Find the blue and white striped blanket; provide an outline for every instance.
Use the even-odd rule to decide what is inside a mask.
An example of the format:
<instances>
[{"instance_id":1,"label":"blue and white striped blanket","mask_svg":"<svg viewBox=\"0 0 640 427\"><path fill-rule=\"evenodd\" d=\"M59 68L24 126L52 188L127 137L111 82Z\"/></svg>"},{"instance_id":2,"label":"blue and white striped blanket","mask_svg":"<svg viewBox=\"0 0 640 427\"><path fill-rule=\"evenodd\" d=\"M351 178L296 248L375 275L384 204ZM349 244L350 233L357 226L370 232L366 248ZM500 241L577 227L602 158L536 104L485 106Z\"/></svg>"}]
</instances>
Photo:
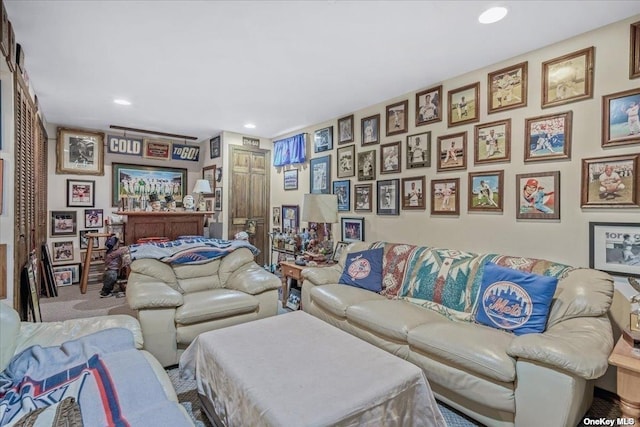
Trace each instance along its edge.
<instances>
[{"instance_id":1,"label":"blue and white striped blanket","mask_svg":"<svg viewBox=\"0 0 640 427\"><path fill-rule=\"evenodd\" d=\"M254 255L258 255L260 251L254 246L247 241L241 240L227 240L199 237L191 237L187 238L178 238L177 240L161 243L154 243L134 244L129 246L132 261L138 259L155 259L168 264L202 264L223 257L237 249L242 248L248 248Z\"/></svg>"}]
</instances>

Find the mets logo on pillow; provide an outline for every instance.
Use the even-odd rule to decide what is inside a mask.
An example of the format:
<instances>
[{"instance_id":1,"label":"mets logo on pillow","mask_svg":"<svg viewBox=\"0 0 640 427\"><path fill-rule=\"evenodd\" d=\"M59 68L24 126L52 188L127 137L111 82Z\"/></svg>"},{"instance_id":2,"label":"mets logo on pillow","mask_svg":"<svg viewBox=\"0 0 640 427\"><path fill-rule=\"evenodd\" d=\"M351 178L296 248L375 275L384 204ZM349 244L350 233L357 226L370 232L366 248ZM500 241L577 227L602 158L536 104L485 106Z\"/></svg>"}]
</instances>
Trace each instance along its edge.
<instances>
[{"instance_id":1,"label":"mets logo on pillow","mask_svg":"<svg viewBox=\"0 0 640 427\"><path fill-rule=\"evenodd\" d=\"M348 268L347 272L352 280L361 279L368 277L372 269L369 261L361 255L359 255L352 260Z\"/></svg>"},{"instance_id":2,"label":"mets logo on pillow","mask_svg":"<svg viewBox=\"0 0 640 427\"><path fill-rule=\"evenodd\" d=\"M524 325L529 319L532 313L533 305L530 295L521 287L513 282L505 281L497 281L488 286L482 296L482 305L485 313L490 320L500 328L509 329L513 329Z\"/></svg>"}]
</instances>

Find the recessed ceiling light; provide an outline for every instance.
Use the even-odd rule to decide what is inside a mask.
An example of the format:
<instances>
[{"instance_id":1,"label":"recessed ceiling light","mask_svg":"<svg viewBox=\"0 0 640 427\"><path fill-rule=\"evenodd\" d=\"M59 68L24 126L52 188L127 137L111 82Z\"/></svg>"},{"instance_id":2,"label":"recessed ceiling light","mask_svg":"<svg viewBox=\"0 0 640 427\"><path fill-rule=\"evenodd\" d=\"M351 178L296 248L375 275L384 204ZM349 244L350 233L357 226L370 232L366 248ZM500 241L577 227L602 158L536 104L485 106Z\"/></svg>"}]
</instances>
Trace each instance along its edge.
<instances>
[{"instance_id":1,"label":"recessed ceiling light","mask_svg":"<svg viewBox=\"0 0 640 427\"><path fill-rule=\"evenodd\" d=\"M251 123L248 123L243 126L248 129L252 129L256 128L256 125Z\"/></svg>"},{"instance_id":2,"label":"recessed ceiling light","mask_svg":"<svg viewBox=\"0 0 640 427\"><path fill-rule=\"evenodd\" d=\"M497 22L504 18L508 12L505 7L493 7L488 9L479 16L478 21L483 24L489 24Z\"/></svg>"},{"instance_id":3,"label":"recessed ceiling light","mask_svg":"<svg viewBox=\"0 0 640 427\"><path fill-rule=\"evenodd\" d=\"M123 105L127 106L131 105L131 102L124 99L114 99L114 101L113 102L119 105Z\"/></svg>"}]
</instances>

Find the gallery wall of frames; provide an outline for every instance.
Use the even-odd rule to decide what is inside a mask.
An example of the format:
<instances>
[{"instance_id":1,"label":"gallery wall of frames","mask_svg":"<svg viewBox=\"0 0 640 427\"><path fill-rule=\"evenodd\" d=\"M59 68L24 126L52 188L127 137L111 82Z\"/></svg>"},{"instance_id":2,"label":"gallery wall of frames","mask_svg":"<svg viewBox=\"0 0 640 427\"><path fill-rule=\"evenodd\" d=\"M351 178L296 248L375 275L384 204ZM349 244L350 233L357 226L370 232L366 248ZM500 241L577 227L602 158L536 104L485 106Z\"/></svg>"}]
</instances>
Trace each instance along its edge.
<instances>
[{"instance_id":1,"label":"gallery wall of frames","mask_svg":"<svg viewBox=\"0 0 640 427\"><path fill-rule=\"evenodd\" d=\"M636 221L640 214L640 18L635 17L443 82L425 82L425 87L374 106L347 113L332 120L299 130L308 134L307 162L273 168L271 201L274 208L300 205L304 193L337 193L340 216L363 218L366 241L382 240L551 259L578 266L588 266L590 254L589 222L624 223ZM640 263L629 271L640 273ZM640 260L640 233L636 248ZM281 226L274 214L273 227Z\"/></svg>"}]
</instances>

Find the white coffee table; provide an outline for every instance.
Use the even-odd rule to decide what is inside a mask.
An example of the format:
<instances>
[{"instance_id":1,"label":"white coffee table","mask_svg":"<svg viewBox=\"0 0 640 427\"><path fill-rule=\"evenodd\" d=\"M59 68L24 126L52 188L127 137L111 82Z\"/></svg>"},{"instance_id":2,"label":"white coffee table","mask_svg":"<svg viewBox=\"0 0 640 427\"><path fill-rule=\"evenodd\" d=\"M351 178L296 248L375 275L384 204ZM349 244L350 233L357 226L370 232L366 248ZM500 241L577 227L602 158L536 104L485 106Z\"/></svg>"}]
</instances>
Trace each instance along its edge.
<instances>
[{"instance_id":1,"label":"white coffee table","mask_svg":"<svg viewBox=\"0 0 640 427\"><path fill-rule=\"evenodd\" d=\"M206 413L214 424L229 426L279 426L290 427L313 426L404 426L446 426L424 374L420 368L301 311L297 311L200 334L179 360L182 373L195 373L198 390Z\"/></svg>"}]
</instances>

